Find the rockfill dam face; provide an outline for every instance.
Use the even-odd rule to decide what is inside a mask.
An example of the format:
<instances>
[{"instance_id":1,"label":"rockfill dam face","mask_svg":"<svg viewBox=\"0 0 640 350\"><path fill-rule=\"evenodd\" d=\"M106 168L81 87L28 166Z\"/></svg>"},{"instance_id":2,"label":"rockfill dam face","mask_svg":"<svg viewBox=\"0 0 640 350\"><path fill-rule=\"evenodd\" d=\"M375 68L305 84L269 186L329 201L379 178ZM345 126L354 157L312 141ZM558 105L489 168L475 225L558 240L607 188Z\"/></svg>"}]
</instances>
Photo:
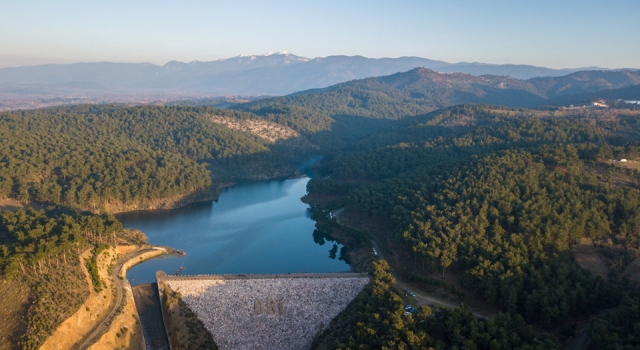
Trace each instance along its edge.
<instances>
[{"instance_id":1,"label":"rockfill dam face","mask_svg":"<svg viewBox=\"0 0 640 350\"><path fill-rule=\"evenodd\" d=\"M180 293L183 300L204 324L211 333L218 346L224 350L247 349L309 349L315 335L322 331L362 290L371 281L366 274L346 273L317 274L247 275L175 276L169 276L160 272L158 276L158 285Z\"/></svg>"}]
</instances>

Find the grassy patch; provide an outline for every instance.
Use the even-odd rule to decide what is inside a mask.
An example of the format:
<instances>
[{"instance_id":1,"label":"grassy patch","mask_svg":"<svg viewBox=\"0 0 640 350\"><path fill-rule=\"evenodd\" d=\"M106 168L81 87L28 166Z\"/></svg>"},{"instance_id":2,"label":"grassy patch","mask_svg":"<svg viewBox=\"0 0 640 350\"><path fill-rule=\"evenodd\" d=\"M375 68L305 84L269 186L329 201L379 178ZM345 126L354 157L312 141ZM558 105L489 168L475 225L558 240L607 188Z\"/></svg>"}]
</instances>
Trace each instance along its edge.
<instances>
[{"instance_id":1,"label":"grassy patch","mask_svg":"<svg viewBox=\"0 0 640 350\"><path fill-rule=\"evenodd\" d=\"M101 244L94 248L91 256L85 259L85 265L89 273L94 289L97 293L101 292L105 286L104 282L100 279L98 264L98 256L106 249L110 246L106 244Z\"/></svg>"}]
</instances>

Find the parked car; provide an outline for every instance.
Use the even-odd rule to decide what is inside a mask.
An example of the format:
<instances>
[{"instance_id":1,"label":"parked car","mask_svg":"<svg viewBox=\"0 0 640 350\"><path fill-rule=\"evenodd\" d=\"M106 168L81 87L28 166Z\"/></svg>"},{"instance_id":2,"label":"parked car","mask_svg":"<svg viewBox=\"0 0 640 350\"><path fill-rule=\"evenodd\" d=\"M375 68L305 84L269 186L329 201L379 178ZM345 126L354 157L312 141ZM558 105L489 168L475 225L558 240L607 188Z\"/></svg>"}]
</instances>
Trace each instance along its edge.
<instances>
[{"instance_id":1,"label":"parked car","mask_svg":"<svg viewBox=\"0 0 640 350\"><path fill-rule=\"evenodd\" d=\"M416 296L415 293L412 292L407 289L403 289L403 292L407 293L406 294L411 296L414 297Z\"/></svg>"},{"instance_id":2,"label":"parked car","mask_svg":"<svg viewBox=\"0 0 640 350\"><path fill-rule=\"evenodd\" d=\"M409 311L412 307L411 305L407 304L405 304L404 307L405 311Z\"/></svg>"}]
</instances>

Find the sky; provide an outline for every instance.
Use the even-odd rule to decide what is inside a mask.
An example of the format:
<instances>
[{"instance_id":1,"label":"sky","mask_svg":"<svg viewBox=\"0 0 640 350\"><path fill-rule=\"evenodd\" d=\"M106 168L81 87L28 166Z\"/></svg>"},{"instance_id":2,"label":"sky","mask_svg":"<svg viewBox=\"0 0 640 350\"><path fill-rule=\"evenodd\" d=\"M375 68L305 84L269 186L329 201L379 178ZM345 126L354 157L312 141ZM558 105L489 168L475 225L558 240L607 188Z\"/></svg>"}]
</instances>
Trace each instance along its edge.
<instances>
[{"instance_id":1,"label":"sky","mask_svg":"<svg viewBox=\"0 0 640 350\"><path fill-rule=\"evenodd\" d=\"M446 0L441 1L419 0L368 1L352 0L293 1L277 0L264 1L240 0L226 1L204 0L108 0L57 0L1 0L0 5L0 67L32 65L36 64L109 61L114 62L149 62L161 65L169 61L211 61L240 55L284 51L309 58L333 55L359 55L376 58L387 57L416 56L450 62L468 62L528 64L553 68L572 68L596 66L610 68L640 68L640 0L593 1L589 0L560 0L512 1L495 0L475 1Z\"/></svg>"}]
</instances>

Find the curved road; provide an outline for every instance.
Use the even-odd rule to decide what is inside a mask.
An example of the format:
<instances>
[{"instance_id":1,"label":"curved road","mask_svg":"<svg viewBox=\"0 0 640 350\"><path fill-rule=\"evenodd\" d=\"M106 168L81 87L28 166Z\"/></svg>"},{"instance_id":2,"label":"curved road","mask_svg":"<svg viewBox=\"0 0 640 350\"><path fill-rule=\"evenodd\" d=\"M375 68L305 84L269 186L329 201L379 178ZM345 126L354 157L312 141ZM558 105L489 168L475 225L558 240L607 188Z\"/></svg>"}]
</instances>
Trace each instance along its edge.
<instances>
[{"instance_id":1,"label":"curved road","mask_svg":"<svg viewBox=\"0 0 640 350\"><path fill-rule=\"evenodd\" d=\"M416 295L414 298L417 302L419 306L437 306L451 308L459 307L459 305L428 294L420 290L416 289L409 284L402 280L395 274L391 271L392 276L396 281L396 285L400 290L406 289L410 290ZM344 207L330 212L330 218L336 218L337 223L341 225L350 226L340 220L340 214L344 211ZM380 247L373 239L371 243L378 253L377 259L382 260L386 260ZM473 310L471 310L476 317L483 318L488 318L488 316Z\"/></svg>"},{"instance_id":2,"label":"curved road","mask_svg":"<svg viewBox=\"0 0 640 350\"><path fill-rule=\"evenodd\" d=\"M113 286L115 293L114 301L111 306L111 309L104 315L100 321L89 334L87 334L79 344L74 347L74 348L83 350L88 348L98 340L108 328L113 318L119 314L120 307L122 306L124 297L124 289L128 283L118 277L119 276L124 264L128 261L144 253L157 250L158 249L144 248L124 255L113 267L111 271L112 286Z\"/></svg>"},{"instance_id":3,"label":"curved road","mask_svg":"<svg viewBox=\"0 0 640 350\"><path fill-rule=\"evenodd\" d=\"M403 290L405 289L409 290L415 294L414 298L417 302L419 306L438 306L450 308L455 308L461 305L435 297L415 288L400 279L392 271L391 273L393 277L396 281L396 285L399 289ZM371 240L371 243L378 253L378 259L385 260L381 250L379 246L375 241ZM476 311L471 310L473 314L477 317L482 318L488 318L488 316L480 313Z\"/></svg>"}]
</instances>

